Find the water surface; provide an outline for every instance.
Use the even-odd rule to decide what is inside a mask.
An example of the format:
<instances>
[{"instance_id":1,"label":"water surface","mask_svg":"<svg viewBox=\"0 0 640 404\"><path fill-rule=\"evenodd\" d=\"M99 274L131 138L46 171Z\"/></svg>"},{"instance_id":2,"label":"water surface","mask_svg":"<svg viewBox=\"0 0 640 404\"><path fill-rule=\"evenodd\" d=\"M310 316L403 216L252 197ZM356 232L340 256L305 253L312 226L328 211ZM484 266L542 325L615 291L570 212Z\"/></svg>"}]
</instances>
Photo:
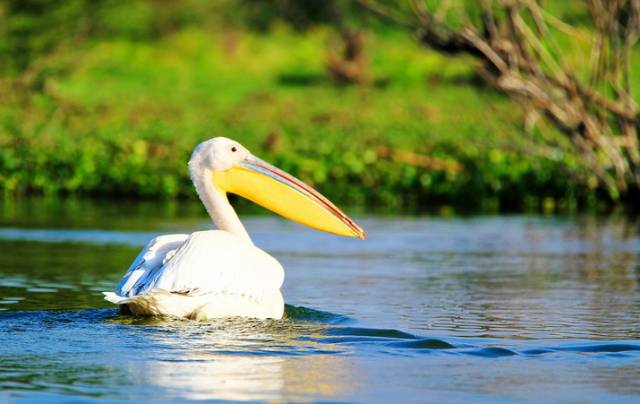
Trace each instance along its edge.
<instances>
[{"instance_id":1,"label":"water surface","mask_svg":"<svg viewBox=\"0 0 640 404\"><path fill-rule=\"evenodd\" d=\"M527 216L423 217L360 216L356 218L370 236L366 241L341 238L313 231L271 216L251 216L243 219L258 245L279 259L288 273L285 282L286 318L278 321L231 319L202 323L164 318L153 319L119 316L99 292L111 290L141 246L155 235L170 232L187 232L212 227L197 204L64 201L24 201L0 204L0 392L0 400L53 399L57 401L175 399L455 402L471 400L493 402L552 400L634 402L640 397L640 232L638 222L622 218L575 218Z\"/></svg>"}]
</instances>

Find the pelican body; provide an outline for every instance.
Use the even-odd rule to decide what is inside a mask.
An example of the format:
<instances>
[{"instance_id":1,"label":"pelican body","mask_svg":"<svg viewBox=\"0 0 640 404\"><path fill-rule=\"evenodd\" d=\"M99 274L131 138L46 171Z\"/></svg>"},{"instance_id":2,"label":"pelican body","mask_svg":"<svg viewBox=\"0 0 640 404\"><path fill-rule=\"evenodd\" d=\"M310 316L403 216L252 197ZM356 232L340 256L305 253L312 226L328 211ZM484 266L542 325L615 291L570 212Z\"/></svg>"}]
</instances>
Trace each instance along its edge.
<instances>
[{"instance_id":1,"label":"pelican body","mask_svg":"<svg viewBox=\"0 0 640 404\"><path fill-rule=\"evenodd\" d=\"M105 299L120 306L123 311L138 315L167 315L201 320L233 316L281 319L284 312L284 301L280 289L284 280L284 270L280 263L267 253L255 246L227 198L227 194L232 193L244 197L289 219L319 230L343 236L365 238L365 233L359 226L326 198L300 180L254 156L236 141L222 137L217 137L202 143L195 148L188 164L191 178L199 197L218 230L197 231L191 234L173 234L156 237L143 248L113 292L104 292Z\"/></svg>"}]
</instances>

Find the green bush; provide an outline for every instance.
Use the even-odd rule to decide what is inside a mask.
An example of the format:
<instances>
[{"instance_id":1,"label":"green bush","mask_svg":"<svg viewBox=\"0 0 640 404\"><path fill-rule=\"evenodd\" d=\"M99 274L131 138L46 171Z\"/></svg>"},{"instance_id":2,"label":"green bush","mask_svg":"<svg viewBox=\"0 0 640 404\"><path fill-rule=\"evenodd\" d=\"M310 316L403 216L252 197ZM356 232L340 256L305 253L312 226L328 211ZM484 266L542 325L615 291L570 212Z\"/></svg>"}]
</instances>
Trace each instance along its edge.
<instances>
[{"instance_id":1,"label":"green bush","mask_svg":"<svg viewBox=\"0 0 640 404\"><path fill-rule=\"evenodd\" d=\"M589 174L582 172L576 158L564 148L541 151L534 147L537 136L555 137L553 130L542 123L532 135L522 131L522 111L504 96L481 84L467 59L447 59L418 47L410 36L392 30L368 31L365 36L365 52L372 81L359 87L332 83L325 66L328 51L335 51L340 42L335 29L314 25L318 20L340 24L321 11L309 16L303 31L278 23L278 17L264 10L265 33L247 29L250 13L265 7L246 0L238 17L231 17L228 2L145 0L126 2L111 0L88 1L16 0L0 4L5 41L0 41L0 61L5 68L0 85L0 190L6 194L71 194L146 197L194 197L185 164L196 143L219 134L235 138L262 156L307 181L338 202L355 205L423 209L442 204L453 204L471 209L531 209L557 204L570 208L581 200L593 200L593 191L581 185Z\"/></svg>"}]
</instances>

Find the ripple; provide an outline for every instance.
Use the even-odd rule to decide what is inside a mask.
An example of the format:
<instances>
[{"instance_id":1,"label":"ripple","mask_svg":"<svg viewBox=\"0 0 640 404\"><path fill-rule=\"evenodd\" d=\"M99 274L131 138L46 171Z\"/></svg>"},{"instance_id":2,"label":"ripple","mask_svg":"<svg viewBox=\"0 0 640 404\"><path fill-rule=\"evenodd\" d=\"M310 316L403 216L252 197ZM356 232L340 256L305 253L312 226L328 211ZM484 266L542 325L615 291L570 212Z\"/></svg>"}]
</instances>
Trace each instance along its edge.
<instances>
[{"instance_id":1,"label":"ripple","mask_svg":"<svg viewBox=\"0 0 640 404\"><path fill-rule=\"evenodd\" d=\"M58 292L58 289L42 287L32 287L27 289L28 292L37 293L54 293Z\"/></svg>"},{"instance_id":2,"label":"ripple","mask_svg":"<svg viewBox=\"0 0 640 404\"><path fill-rule=\"evenodd\" d=\"M541 355L553 352L554 351L550 349L540 348L533 348L529 349L521 350L521 354L526 355Z\"/></svg>"},{"instance_id":3,"label":"ripple","mask_svg":"<svg viewBox=\"0 0 640 404\"><path fill-rule=\"evenodd\" d=\"M359 336L380 337L384 338L407 339L417 339L418 337L408 333L401 331L393 329L376 329L366 328L346 327L342 327L329 330L327 335L340 335Z\"/></svg>"},{"instance_id":4,"label":"ripple","mask_svg":"<svg viewBox=\"0 0 640 404\"><path fill-rule=\"evenodd\" d=\"M490 358L495 358L507 356L513 356L518 355L518 353L509 349L500 347L489 347L485 348L482 348L465 352L466 354L470 355L483 357Z\"/></svg>"},{"instance_id":5,"label":"ripple","mask_svg":"<svg viewBox=\"0 0 640 404\"><path fill-rule=\"evenodd\" d=\"M378 355L387 355L394 352L424 354L445 350L456 355L479 357L488 359L506 357L539 357L550 354L570 355L575 354L609 354L619 358L639 358L640 344L633 341L583 341L561 345L544 345L544 341L527 341L533 347L521 346L522 341L503 340L500 347L495 345L496 339L468 338L447 339L421 336L394 329L382 329L346 326L334 323L345 320L344 316L303 307L287 306L288 318L279 321L271 320L225 319L203 323L188 320L156 317L130 317L117 315L114 309L102 309L71 311L12 311L0 310L0 320L3 324L5 334L10 334L16 330L40 333L41 326L62 328L83 333L84 326L92 329L101 324L111 324L126 328L141 327L140 332L148 339L151 335L156 342L169 343L177 339L188 338L190 347L210 346L209 350L222 355L250 355L269 356L344 353L343 347ZM87 341L92 341L92 337L86 334ZM106 331L113 333L118 330L111 329Z\"/></svg>"},{"instance_id":6,"label":"ripple","mask_svg":"<svg viewBox=\"0 0 640 404\"><path fill-rule=\"evenodd\" d=\"M143 232L129 232L106 230L85 230L63 229L37 229L15 228L0 228L0 240L34 241L48 243L69 243L96 244L115 244L137 246L145 245L149 240L158 235L157 233Z\"/></svg>"},{"instance_id":7,"label":"ripple","mask_svg":"<svg viewBox=\"0 0 640 404\"><path fill-rule=\"evenodd\" d=\"M559 351L577 352L586 353L613 353L635 351L640 351L640 344L626 343L612 343L605 342L601 343L593 343L581 345L576 345L566 346L553 349Z\"/></svg>"},{"instance_id":8,"label":"ripple","mask_svg":"<svg viewBox=\"0 0 640 404\"><path fill-rule=\"evenodd\" d=\"M341 324L353 322L351 318L341 315L324 311L307 308L306 307L296 306L285 304L285 318L287 318L296 321L303 321L320 322L332 324Z\"/></svg>"},{"instance_id":9,"label":"ripple","mask_svg":"<svg viewBox=\"0 0 640 404\"><path fill-rule=\"evenodd\" d=\"M440 339L428 338L415 340L395 342L388 345L399 348L424 349L452 349L456 347L452 344Z\"/></svg>"}]
</instances>

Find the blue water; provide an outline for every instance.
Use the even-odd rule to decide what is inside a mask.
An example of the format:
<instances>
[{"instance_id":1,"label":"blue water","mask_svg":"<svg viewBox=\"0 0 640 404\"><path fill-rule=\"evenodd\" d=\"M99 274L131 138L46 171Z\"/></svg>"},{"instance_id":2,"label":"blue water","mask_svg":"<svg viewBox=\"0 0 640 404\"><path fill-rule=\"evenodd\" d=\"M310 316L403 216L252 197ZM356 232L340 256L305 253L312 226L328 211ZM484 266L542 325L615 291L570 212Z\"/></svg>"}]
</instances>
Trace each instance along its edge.
<instances>
[{"instance_id":1,"label":"blue water","mask_svg":"<svg viewBox=\"0 0 640 404\"><path fill-rule=\"evenodd\" d=\"M0 401L51 399L55 401L177 399L393 402L514 402L524 401L637 402L640 397L640 225L626 218L575 218L524 216L419 217L361 216L357 218L370 236L366 241L346 239L315 232L270 216L251 216L244 219L257 244L280 260L288 273L283 291L288 304L284 320L228 319L202 323L185 320L120 316L98 293L112 288L144 242L159 233L191 231L211 227L197 206L31 201L0 207Z\"/></svg>"}]
</instances>

